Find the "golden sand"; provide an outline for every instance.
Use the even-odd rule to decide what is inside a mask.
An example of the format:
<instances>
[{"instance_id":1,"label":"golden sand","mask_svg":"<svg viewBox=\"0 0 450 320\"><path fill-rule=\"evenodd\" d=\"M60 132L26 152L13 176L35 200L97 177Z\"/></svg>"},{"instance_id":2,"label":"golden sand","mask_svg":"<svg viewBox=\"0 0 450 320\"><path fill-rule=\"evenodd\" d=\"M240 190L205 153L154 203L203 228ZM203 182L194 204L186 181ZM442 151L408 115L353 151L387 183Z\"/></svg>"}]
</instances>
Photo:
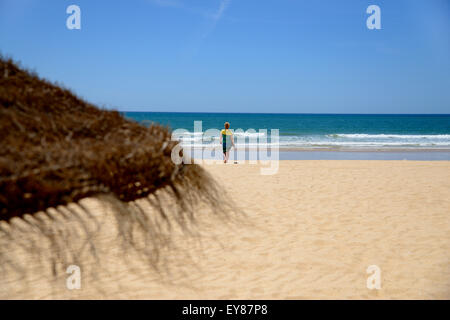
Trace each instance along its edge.
<instances>
[{"instance_id":1,"label":"golden sand","mask_svg":"<svg viewBox=\"0 0 450 320\"><path fill-rule=\"evenodd\" d=\"M10 270L0 282L0 298L127 298L150 299L426 299L450 299L450 162L380 161L281 161L278 174L262 176L257 165L236 164L205 166L222 185L240 208L245 212L245 217L231 217L228 223L211 215L204 209L199 209L198 238L174 230L173 241L176 248L163 252L165 267L158 273L132 251L128 252L126 260L121 256L110 215L95 199L85 199L86 204L95 209L98 216L103 217L102 228L95 240L100 253L99 265L86 260L82 269L82 288L78 290L67 290L65 281L67 274L51 280L51 275L38 270L27 273L24 279ZM381 289L368 289L366 283L370 275L366 271L370 265L377 265L381 272Z\"/></svg>"}]
</instances>

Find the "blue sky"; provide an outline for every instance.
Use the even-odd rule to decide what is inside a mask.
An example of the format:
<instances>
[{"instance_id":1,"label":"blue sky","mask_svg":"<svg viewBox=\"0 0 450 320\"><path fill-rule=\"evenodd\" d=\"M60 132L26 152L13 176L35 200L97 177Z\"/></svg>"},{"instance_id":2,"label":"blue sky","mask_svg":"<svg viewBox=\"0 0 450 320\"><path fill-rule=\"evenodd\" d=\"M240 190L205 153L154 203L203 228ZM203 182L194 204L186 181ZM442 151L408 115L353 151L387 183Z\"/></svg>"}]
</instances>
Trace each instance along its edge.
<instances>
[{"instance_id":1,"label":"blue sky","mask_svg":"<svg viewBox=\"0 0 450 320\"><path fill-rule=\"evenodd\" d=\"M0 52L17 60L43 77L63 84L80 96L100 106L129 111L334 113L450 113L450 0L439 0L351 1L319 0L299 1L291 0L141 0L119 1L84 0L0 0ZM69 30L66 26L66 7L76 3L81 9L81 30ZM381 30L369 30L366 26L366 7L376 3L381 9Z\"/></svg>"}]
</instances>

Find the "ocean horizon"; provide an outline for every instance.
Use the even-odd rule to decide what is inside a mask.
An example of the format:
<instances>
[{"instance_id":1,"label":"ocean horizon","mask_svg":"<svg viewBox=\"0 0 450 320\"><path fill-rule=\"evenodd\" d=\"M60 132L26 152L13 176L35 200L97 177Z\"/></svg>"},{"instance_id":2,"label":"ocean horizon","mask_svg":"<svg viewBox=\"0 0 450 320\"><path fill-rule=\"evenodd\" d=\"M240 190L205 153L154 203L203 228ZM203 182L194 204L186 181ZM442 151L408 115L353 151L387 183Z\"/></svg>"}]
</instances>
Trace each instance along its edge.
<instances>
[{"instance_id":1,"label":"ocean horizon","mask_svg":"<svg viewBox=\"0 0 450 320\"><path fill-rule=\"evenodd\" d=\"M180 138L183 144L193 147L217 147L219 140L218 136L210 137L195 131L194 125L196 121L201 121L200 126L197 122L197 131L204 132L211 129L222 130L224 122L229 121L237 139L242 138L236 142L237 148L241 147L272 146L271 137L271 130L279 129L279 140L278 145L280 150L291 151L313 150L322 151L326 150L345 151L450 151L450 114L340 114L282 113L215 113L193 112L122 112L125 117L146 124L156 122L169 127L173 130L184 129L188 132Z\"/></svg>"}]
</instances>

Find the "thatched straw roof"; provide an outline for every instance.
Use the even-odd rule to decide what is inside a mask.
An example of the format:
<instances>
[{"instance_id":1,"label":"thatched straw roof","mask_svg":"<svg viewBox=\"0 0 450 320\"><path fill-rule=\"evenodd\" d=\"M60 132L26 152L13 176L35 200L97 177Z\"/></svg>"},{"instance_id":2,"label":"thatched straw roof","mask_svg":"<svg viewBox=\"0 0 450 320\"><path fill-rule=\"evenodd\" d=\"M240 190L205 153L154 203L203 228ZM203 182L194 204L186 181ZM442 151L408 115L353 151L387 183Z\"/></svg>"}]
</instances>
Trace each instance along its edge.
<instances>
[{"instance_id":1,"label":"thatched straw roof","mask_svg":"<svg viewBox=\"0 0 450 320\"><path fill-rule=\"evenodd\" d=\"M149 196L155 197L158 190L168 190L178 208L178 220L182 225L185 217L193 218L193 203L201 201L215 207L220 196L214 182L202 168L196 165L185 164L175 165L171 159L171 152L176 142L171 141L169 129L156 124L147 127L126 119L119 112L100 109L76 96L68 90L40 78L36 75L21 69L13 61L0 58L0 222L29 213L33 213L77 201L84 197L106 194L124 205L133 200ZM160 216L166 216L158 201L150 201Z\"/></svg>"}]
</instances>

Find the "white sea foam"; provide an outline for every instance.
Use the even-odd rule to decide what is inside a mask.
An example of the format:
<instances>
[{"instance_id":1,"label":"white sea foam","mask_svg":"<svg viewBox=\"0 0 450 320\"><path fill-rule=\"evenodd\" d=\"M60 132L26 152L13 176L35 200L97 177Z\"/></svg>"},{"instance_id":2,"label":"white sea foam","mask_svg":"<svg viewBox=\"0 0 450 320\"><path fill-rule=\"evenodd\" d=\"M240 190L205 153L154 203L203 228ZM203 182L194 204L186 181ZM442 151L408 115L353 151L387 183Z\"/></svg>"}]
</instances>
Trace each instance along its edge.
<instances>
[{"instance_id":1,"label":"white sea foam","mask_svg":"<svg viewBox=\"0 0 450 320\"><path fill-rule=\"evenodd\" d=\"M265 135L265 133L263 132L235 132L234 135L238 137L240 136L247 137L264 137Z\"/></svg>"},{"instance_id":2,"label":"white sea foam","mask_svg":"<svg viewBox=\"0 0 450 320\"><path fill-rule=\"evenodd\" d=\"M264 132L236 132L236 137L235 144L238 148L247 147L251 148L256 147L268 148L277 146L281 148L325 148L329 147L336 148L419 148L429 148L450 149L450 135L441 134L437 135L410 135L388 134L365 134L361 133L341 134L315 135L301 135L279 136L279 143L271 143L270 138L270 132L267 137ZM200 132L180 137L183 146L198 148L202 147L217 148L221 147L219 142L220 136L213 137L209 136L202 136ZM245 137L245 143L241 138Z\"/></svg>"},{"instance_id":3,"label":"white sea foam","mask_svg":"<svg viewBox=\"0 0 450 320\"><path fill-rule=\"evenodd\" d=\"M411 135L389 134L367 134L358 133L354 134L331 134L326 136L331 138L336 137L356 139L446 139L450 141L450 135L445 135L440 134L434 135Z\"/></svg>"}]
</instances>

